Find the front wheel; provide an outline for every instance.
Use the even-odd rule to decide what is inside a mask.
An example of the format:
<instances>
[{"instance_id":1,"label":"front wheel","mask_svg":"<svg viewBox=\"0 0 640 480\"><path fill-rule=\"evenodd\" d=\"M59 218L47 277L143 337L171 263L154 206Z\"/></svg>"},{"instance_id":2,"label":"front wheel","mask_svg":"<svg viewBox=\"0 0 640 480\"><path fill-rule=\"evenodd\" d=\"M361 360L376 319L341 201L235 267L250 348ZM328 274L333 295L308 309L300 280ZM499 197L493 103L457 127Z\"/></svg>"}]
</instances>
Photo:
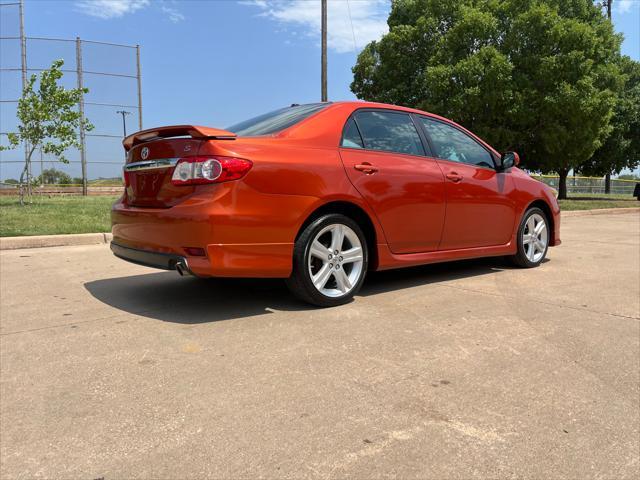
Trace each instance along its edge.
<instances>
[{"instance_id":1,"label":"front wheel","mask_svg":"<svg viewBox=\"0 0 640 480\"><path fill-rule=\"evenodd\" d=\"M350 218L340 214L329 214L316 219L305 228L297 240L294 247L292 275L287 280L287 284L292 293L302 300L321 307L337 306L348 302L359 290L364 280L368 263L368 253L366 239L358 224Z\"/></svg>"},{"instance_id":2,"label":"front wheel","mask_svg":"<svg viewBox=\"0 0 640 480\"><path fill-rule=\"evenodd\" d=\"M547 217L541 209L533 207L527 210L522 220L517 233L518 250L517 254L511 257L512 262L521 267L528 268L537 267L544 259L548 250L549 238L549 230Z\"/></svg>"}]
</instances>

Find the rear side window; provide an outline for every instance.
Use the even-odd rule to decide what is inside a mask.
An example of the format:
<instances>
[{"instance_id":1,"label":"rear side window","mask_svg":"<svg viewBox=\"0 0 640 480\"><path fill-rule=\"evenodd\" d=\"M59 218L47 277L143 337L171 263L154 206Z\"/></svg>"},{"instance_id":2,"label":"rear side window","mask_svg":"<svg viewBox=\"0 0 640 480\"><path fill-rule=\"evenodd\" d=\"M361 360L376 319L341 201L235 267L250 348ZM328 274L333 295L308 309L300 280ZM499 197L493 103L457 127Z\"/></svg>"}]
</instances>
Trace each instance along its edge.
<instances>
[{"instance_id":1,"label":"rear side window","mask_svg":"<svg viewBox=\"0 0 640 480\"><path fill-rule=\"evenodd\" d=\"M482 146L472 138L460 130L454 127L441 122L424 117L419 117L433 145L436 157L439 158L489 168L495 168L491 154Z\"/></svg>"},{"instance_id":2,"label":"rear side window","mask_svg":"<svg viewBox=\"0 0 640 480\"><path fill-rule=\"evenodd\" d=\"M404 113L396 112L368 111L358 112L355 116L356 122L366 149L401 153L415 155L424 155L425 153L418 133L409 115Z\"/></svg>"},{"instance_id":3,"label":"rear side window","mask_svg":"<svg viewBox=\"0 0 640 480\"><path fill-rule=\"evenodd\" d=\"M351 117L345 125L344 132L341 144L342 147L353 148L364 148L364 144L361 136L357 126L353 117Z\"/></svg>"},{"instance_id":4,"label":"rear side window","mask_svg":"<svg viewBox=\"0 0 640 480\"><path fill-rule=\"evenodd\" d=\"M226 128L229 131L241 136L253 136L268 135L277 133L298 123L317 112L327 107L329 103L317 103L313 104L297 105L277 110L249 119Z\"/></svg>"}]
</instances>

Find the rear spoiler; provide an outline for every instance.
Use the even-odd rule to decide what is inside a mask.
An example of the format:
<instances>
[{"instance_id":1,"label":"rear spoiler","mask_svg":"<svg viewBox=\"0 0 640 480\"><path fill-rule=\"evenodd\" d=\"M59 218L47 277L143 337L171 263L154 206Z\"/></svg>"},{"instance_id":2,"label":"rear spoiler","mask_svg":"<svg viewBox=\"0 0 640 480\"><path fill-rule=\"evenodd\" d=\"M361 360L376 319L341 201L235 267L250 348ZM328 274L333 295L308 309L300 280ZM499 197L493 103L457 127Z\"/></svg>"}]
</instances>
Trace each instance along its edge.
<instances>
[{"instance_id":1,"label":"rear spoiler","mask_svg":"<svg viewBox=\"0 0 640 480\"><path fill-rule=\"evenodd\" d=\"M123 145L126 151L139 144L163 138L189 136L195 139L210 139L233 140L238 136L235 133L219 129L200 126L188 125L178 125L176 126L169 126L150 129L140 131L126 137L123 141Z\"/></svg>"}]
</instances>

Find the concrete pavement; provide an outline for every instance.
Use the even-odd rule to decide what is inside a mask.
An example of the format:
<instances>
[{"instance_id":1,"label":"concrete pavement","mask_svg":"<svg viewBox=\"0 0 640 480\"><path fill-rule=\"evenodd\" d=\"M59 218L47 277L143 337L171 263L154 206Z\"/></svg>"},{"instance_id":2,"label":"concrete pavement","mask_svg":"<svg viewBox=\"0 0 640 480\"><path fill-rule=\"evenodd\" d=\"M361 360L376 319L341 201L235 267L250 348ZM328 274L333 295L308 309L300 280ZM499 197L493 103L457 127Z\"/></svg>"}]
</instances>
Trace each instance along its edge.
<instances>
[{"instance_id":1,"label":"concrete pavement","mask_svg":"<svg viewBox=\"0 0 640 480\"><path fill-rule=\"evenodd\" d=\"M7 478L371 478L636 478L640 473L640 215L630 214L564 218L561 247L550 249L549 261L534 270L513 269L499 259L443 264L371 275L354 303L334 309L314 310L292 299L281 281L199 280L128 264L113 257L106 245L4 251L0 253L0 478Z\"/></svg>"}]
</instances>

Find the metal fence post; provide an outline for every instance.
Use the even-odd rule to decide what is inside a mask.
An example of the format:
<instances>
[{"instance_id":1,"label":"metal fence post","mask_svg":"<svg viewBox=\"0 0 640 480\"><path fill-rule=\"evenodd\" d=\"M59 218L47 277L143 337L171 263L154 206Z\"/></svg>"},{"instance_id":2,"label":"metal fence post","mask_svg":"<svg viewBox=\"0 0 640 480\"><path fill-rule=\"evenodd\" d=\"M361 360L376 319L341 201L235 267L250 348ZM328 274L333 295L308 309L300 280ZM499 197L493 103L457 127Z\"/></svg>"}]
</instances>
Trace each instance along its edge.
<instances>
[{"instance_id":1,"label":"metal fence post","mask_svg":"<svg viewBox=\"0 0 640 480\"><path fill-rule=\"evenodd\" d=\"M138 100L138 104L139 130L143 130L143 120L142 105L141 82L141 74L140 51L140 46L136 44L136 56L137 74Z\"/></svg>"},{"instance_id":2,"label":"metal fence post","mask_svg":"<svg viewBox=\"0 0 640 480\"><path fill-rule=\"evenodd\" d=\"M20 39L21 61L22 90L23 94L27 84L27 70L26 47L26 40L24 24L24 0L20 0L19 5L19 29ZM31 183L32 171L30 161L28 161L29 157L29 145L25 140L24 145L24 158L27 171L27 190L29 197L31 194Z\"/></svg>"},{"instance_id":3,"label":"metal fence post","mask_svg":"<svg viewBox=\"0 0 640 480\"><path fill-rule=\"evenodd\" d=\"M80 126L79 130L80 142L80 151L82 175L82 193L85 197L88 193L86 158L86 149L84 125L85 121L84 112L84 93L82 92L83 86L82 52L81 41L80 37L76 37L76 56L77 78L77 86L80 90L79 103L78 103L80 118Z\"/></svg>"}]
</instances>

